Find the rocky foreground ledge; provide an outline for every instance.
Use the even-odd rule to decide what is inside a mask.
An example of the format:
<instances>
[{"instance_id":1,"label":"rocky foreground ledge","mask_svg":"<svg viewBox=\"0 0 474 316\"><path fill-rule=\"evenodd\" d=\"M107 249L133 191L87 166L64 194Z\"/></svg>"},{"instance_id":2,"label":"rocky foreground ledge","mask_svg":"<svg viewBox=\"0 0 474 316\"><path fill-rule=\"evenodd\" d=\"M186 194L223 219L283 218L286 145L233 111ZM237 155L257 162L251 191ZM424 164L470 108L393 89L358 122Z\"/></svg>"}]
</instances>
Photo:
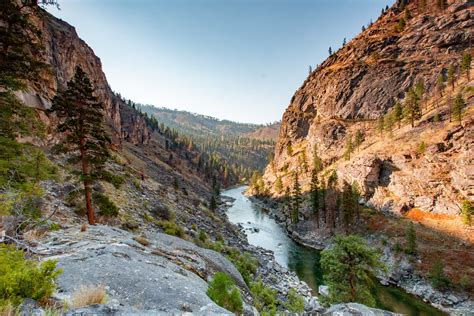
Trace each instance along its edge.
<instances>
[{"instance_id":1,"label":"rocky foreground ledge","mask_svg":"<svg viewBox=\"0 0 474 316\"><path fill-rule=\"evenodd\" d=\"M217 305L206 295L207 283L215 272L225 272L234 278L242 292L245 303L245 315L258 315L252 306L247 287L241 275L232 263L220 254L212 250L201 248L190 242L173 236L155 232L139 235L147 239L139 239L136 234L116 228L98 225L90 227L82 233L79 226L53 232L42 238L33 250L45 260L54 259L58 261L58 267L64 270L57 280L58 290L53 297L58 300L69 301L75 291L84 286L104 286L107 293L108 300L105 304L95 305L69 310L65 315L160 315L165 314L226 315L232 313ZM338 304L326 310L315 311L311 314L330 315L395 315L395 314L371 308L358 304ZM28 299L22 309L25 315L45 315L44 311ZM275 282L278 283L279 274L275 272Z\"/></svg>"}]
</instances>

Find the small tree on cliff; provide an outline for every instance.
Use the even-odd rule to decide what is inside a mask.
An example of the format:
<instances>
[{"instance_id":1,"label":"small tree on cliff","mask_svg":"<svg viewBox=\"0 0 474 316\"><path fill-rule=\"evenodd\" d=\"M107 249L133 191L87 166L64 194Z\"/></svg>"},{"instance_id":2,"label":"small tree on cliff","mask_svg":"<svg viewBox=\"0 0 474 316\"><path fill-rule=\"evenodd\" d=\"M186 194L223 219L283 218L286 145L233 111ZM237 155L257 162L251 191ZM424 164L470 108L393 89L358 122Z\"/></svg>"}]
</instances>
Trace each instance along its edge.
<instances>
[{"instance_id":1,"label":"small tree on cliff","mask_svg":"<svg viewBox=\"0 0 474 316\"><path fill-rule=\"evenodd\" d=\"M360 146L364 140L364 135L361 130L357 130L356 134L355 135L354 142L354 146L357 150L358 152Z\"/></svg>"},{"instance_id":2,"label":"small tree on cliff","mask_svg":"<svg viewBox=\"0 0 474 316\"><path fill-rule=\"evenodd\" d=\"M346 141L346 146L345 150L344 155L345 160L350 160L352 152L353 152L354 147L352 137L350 134Z\"/></svg>"},{"instance_id":3,"label":"small tree on cliff","mask_svg":"<svg viewBox=\"0 0 474 316\"><path fill-rule=\"evenodd\" d=\"M454 65L450 65L448 69L447 78L447 82L450 86L451 85L453 92L454 90L456 77L456 71Z\"/></svg>"},{"instance_id":4,"label":"small tree on cliff","mask_svg":"<svg viewBox=\"0 0 474 316\"><path fill-rule=\"evenodd\" d=\"M399 130L401 126L401 122L403 118L403 108L400 102L401 101L396 101L396 102L393 109L393 118L396 123L397 123L398 127Z\"/></svg>"},{"instance_id":5,"label":"small tree on cliff","mask_svg":"<svg viewBox=\"0 0 474 316\"><path fill-rule=\"evenodd\" d=\"M321 254L321 265L324 272L324 279L329 288L329 295L326 299L328 303L357 302L371 306L375 306L375 300L371 294L370 287L372 283L372 279L378 269L385 269L384 265L380 260L380 254L374 249L368 246L366 241L360 237L355 235L339 236L334 237L334 246L329 249L323 250Z\"/></svg>"},{"instance_id":6,"label":"small tree on cliff","mask_svg":"<svg viewBox=\"0 0 474 316\"><path fill-rule=\"evenodd\" d=\"M460 92L456 97L453 102L452 111L451 111L453 116L455 117L459 124L460 125L462 125L462 120L463 110L466 105L466 103L463 98Z\"/></svg>"},{"instance_id":7,"label":"small tree on cliff","mask_svg":"<svg viewBox=\"0 0 474 316\"><path fill-rule=\"evenodd\" d=\"M461 63L461 68L466 74L467 79L470 80L470 71L471 67L472 57L470 53L465 53L462 58Z\"/></svg>"},{"instance_id":8,"label":"small tree on cliff","mask_svg":"<svg viewBox=\"0 0 474 316\"><path fill-rule=\"evenodd\" d=\"M421 115L421 113L419 105L419 99L415 92L413 88L410 88L405 98L404 107L404 117L408 118L410 121L412 127L414 127L414 124L415 120L419 119Z\"/></svg>"},{"instance_id":9,"label":"small tree on cliff","mask_svg":"<svg viewBox=\"0 0 474 316\"><path fill-rule=\"evenodd\" d=\"M283 189L283 185L281 176L277 176L277 178L275 184L275 190L277 193L281 193Z\"/></svg>"},{"instance_id":10,"label":"small tree on cliff","mask_svg":"<svg viewBox=\"0 0 474 316\"><path fill-rule=\"evenodd\" d=\"M95 224L94 213L91 196L93 182L103 176L103 169L105 162L109 159L110 155L108 148L110 140L105 131L103 126L104 108L104 104L99 102L93 95L93 87L88 77L80 67L76 67L76 72L73 79L68 82L66 90L59 93L54 99L51 111L55 113L60 120L60 122L57 127L58 132L65 134L64 142L59 146L61 151L71 154L69 161L73 163L81 163L81 169L80 174L84 187L85 199L89 224Z\"/></svg>"}]
</instances>

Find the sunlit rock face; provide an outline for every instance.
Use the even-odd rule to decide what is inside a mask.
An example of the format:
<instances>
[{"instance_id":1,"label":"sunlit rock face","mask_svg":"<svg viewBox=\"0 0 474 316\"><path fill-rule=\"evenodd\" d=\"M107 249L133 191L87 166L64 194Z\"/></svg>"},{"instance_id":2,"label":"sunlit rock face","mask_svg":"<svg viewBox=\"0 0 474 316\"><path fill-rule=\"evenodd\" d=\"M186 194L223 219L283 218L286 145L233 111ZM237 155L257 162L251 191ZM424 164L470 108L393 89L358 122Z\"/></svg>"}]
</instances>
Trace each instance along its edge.
<instances>
[{"instance_id":1,"label":"sunlit rock face","mask_svg":"<svg viewBox=\"0 0 474 316\"><path fill-rule=\"evenodd\" d=\"M473 86L472 71L470 83L457 69L459 78L453 91L451 86L446 84L441 99L436 85L440 72L446 76L449 65L458 65L463 54L471 51L474 38L474 5L470 1L454 0L443 12L435 8L418 9L414 0L407 5L412 15L402 32L395 31L398 21L406 15L395 5L364 31L336 52L314 70L295 93L283 116L273 164L267 168L264 179L272 194L277 176L281 177L284 185L292 184L292 171L298 171L304 189L308 189L310 173L301 169L304 155L310 168L315 147L326 168L336 170L340 180L358 183L364 193L365 199L377 207L396 212L417 208L436 213L458 214L460 202L464 199L472 199L474 195L473 158L473 118L469 111L465 116L462 129L449 122L449 108L445 104L451 101L460 86ZM391 110L397 100L403 100L407 90L421 80L425 83L425 92L422 105L427 114L412 128L405 122L399 130L395 125L392 137L387 131L382 138L376 130L377 119ZM346 147L347 138L355 136L356 131L362 131L366 139L347 161L342 158ZM427 145L422 154L417 148L417 144L423 142ZM442 118L442 123L433 123L435 112ZM474 104L471 96L466 101L468 106Z\"/></svg>"}]
</instances>

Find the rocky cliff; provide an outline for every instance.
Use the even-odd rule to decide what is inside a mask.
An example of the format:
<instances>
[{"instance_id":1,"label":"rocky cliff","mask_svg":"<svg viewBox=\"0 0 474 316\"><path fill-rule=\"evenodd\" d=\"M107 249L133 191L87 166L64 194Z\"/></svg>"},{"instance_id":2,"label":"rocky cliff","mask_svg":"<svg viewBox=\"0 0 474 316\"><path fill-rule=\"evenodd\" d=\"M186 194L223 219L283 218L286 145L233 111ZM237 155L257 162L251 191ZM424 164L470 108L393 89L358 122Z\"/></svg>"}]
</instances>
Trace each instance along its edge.
<instances>
[{"instance_id":1,"label":"rocky cliff","mask_svg":"<svg viewBox=\"0 0 474 316\"><path fill-rule=\"evenodd\" d=\"M284 183L290 183L293 171L300 171L304 188L308 188L309 172L302 171L301 166L304 159L311 166L311 159L315 150L322 159L326 170L336 169L339 178L360 184L366 198L376 207L397 212L413 208L454 215L458 213L460 201L474 198L472 114L472 84L459 69L461 55L471 53L474 40L474 5L473 1L457 0L449 1L445 9L438 9L433 0L422 6L420 1L409 1L404 9L397 3L387 10L371 25L347 44L334 53L310 74L294 95L283 117L273 166L267 168L264 178L273 195L276 178L281 176ZM403 100L408 89L420 81L424 82L425 92L421 101L424 114L414 128L403 124L401 128L381 135L376 131L377 119L391 110L397 100ZM463 94L468 106L465 110L465 122L462 128L451 122L449 111L454 95L459 92ZM342 159L348 139L358 132L363 135L364 141L348 162ZM455 66L455 83L442 88L436 83L440 73L446 77L449 66ZM417 149L419 144L428 149L421 154Z\"/></svg>"},{"instance_id":2,"label":"rocky cliff","mask_svg":"<svg viewBox=\"0 0 474 316\"><path fill-rule=\"evenodd\" d=\"M69 80L73 77L76 67L80 66L88 75L95 89L95 93L99 100L105 104L108 124L111 128L112 137L116 145L124 140L136 144L146 144L150 137L150 132L143 117L136 111L128 109L124 101L112 91L102 70L101 60L95 55L93 50L83 40L78 37L74 27L43 10L33 10L32 21L41 32L41 38L44 49L41 58L50 68L42 74L42 80L30 83L28 90L18 93L19 98L23 100L27 105L41 109L48 109L51 105L51 101L59 89L64 88Z\"/></svg>"}]
</instances>

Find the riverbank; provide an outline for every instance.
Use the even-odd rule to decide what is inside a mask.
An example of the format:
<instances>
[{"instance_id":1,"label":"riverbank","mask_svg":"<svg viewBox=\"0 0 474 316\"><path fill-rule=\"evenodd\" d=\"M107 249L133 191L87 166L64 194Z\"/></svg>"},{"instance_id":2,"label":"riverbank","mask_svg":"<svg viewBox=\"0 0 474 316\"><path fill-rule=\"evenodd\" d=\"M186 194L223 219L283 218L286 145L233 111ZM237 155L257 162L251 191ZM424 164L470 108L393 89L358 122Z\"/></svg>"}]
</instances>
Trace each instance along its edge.
<instances>
[{"instance_id":1,"label":"riverbank","mask_svg":"<svg viewBox=\"0 0 474 316\"><path fill-rule=\"evenodd\" d=\"M382 235L365 235L366 238L370 244L380 248L383 254L382 259L386 264L388 268L388 273L377 276L382 285L386 285L395 286L416 297L436 308L444 312L456 315L470 315L474 314L474 303L467 294L458 292L450 291L444 292L434 289L428 281L421 275L414 270L414 266L407 257L402 254L394 252L388 244L384 246L379 242L386 239ZM319 234L317 229L308 221L299 223L296 230L294 225L290 225L287 218L284 213L278 208L278 204L272 200L269 201L252 196L248 196L251 201L266 211L268 215L276 220L284 229L289 237L296 242L302 245L319 251L329 246L330 242L329 234Z\"/></svg>"},{"instance_id":2,"label":"riverbank","mask_svg":"<svg viewBox=\"0 0 474 316\"><path fill-rule=\"evenodd\" d=\"M257 274L265 285L269 286L278 291L277 298L285 303L287 299L289 289L295 289L297 293L303 297L305 301L305 313L322 313L326 309L322 307L317 297L313 295L312 290L306 282L300 280L296 274L279 264L275 259L274 252L251 244L248 242L246 234L244 233L245 229L242 225L233 224L238 228L239 234L230 236L223 236L228 239L232 239L232 243L242 250L250 253L258 260L259 264ZM220 216L227 218L227 210L232 207L235 199L225 196L225 191L221 197L222 202L217 211Z\"/></svg>"}]
</instances>

